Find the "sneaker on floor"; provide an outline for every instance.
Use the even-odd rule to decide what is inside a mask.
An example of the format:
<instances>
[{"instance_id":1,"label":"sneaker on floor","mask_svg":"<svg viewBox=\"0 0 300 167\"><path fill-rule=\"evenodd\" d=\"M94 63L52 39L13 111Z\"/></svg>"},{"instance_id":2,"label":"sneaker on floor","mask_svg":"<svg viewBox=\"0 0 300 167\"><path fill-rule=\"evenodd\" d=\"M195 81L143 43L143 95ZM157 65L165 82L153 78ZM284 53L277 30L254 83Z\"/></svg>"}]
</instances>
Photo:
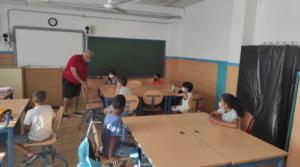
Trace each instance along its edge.
<instances>
[{"instance_id":1,"label":"sneaker on floor","mask_svg":"<svg viewBox=\"0 0 300 167\"><path fill-rule=\"evenodd\" d=\"M81 116L83 114L80 112L76 112L78 111L75 112L72 114L79 115Z\"/></svg>"},{"instance_id":2,"label":"sneaker on floor","mask_svg":"<svg viewBox=\"0 0 300 167\"><path fill-rule=\"evenodd\" d=\"M35 160L38 156L35 154L29 157L26 157L23 161L22 159L21 165L24 166L28 165L29 164Z\"/></svg>"},{"instance_id":3,"label":"sneaker on floor","mask_svg":"<svg viewBox=\"0 0 300 167\"><path fill-rule=\"evenodd\" d=\"M71 117L67 114L63 114L63 118L67 119Z\"/></svg>"}]
</instances>

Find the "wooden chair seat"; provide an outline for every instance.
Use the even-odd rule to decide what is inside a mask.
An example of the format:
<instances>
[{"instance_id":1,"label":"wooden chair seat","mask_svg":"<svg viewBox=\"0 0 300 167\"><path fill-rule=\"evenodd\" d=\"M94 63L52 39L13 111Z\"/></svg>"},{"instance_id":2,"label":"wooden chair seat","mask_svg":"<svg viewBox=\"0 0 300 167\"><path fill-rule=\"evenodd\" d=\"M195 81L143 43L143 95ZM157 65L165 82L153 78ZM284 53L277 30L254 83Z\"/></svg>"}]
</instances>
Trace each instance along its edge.
<instances>
[{"instance_id":1,"label":"wooden chair seat","mask_svg":"<svg viewBox=\"0 0 300 167\"><path fill-rule=\"evenodd\" d=\"M31 143L23 144L25 147L29 147L44 146L53 145L56 141L56 135L54 134L51 136L52 137L44 141Z\"/></svg>"},{"instance_id":2,"label":"wooden chair seat","mask_svg":"<svg viewBox=\"0 0 300 167\"><path fill-rule=\"evenodd\" d=\"M142 83L141 81L137 80L130 80L129 82L128 80L127 87L132 89L136 88L141 87Z\"/></svg>"},{"instance_id":3,"label":"wooden chair seat","mask_svg":"<svg viewBox=\"0 0 300 167\"><path fill-rule=\"evenodd\" d=\"M103 108L103 103L99 101L95 102L89 102L85 104L85 106L86 110L90 110L99 109Z\"/></svg>"}]
</instances>

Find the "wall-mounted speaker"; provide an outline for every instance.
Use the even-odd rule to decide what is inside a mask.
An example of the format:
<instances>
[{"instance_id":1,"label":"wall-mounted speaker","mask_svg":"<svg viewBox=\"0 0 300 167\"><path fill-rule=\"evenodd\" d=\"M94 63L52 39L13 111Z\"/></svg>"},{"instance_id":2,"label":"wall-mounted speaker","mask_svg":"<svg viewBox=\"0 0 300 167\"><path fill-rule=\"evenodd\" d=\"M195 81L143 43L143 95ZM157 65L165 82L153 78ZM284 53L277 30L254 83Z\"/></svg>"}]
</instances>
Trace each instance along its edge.
<instances>
[{"instance_id":1,"label":"wall-mounted speaker","mask_svg":"<svg viewBox=\"0 0 300 167\"><path fill-rule=\"evenodd\" d=\"M2 36L5 43L8 43L9 41L9 34L7 33L3 33Z\"/></svg>"},{"instance_id":2,"label":"wall-mounted speaker","mask_svg":"<svg viewBox=\"0 0 300 167\"><path fill-rule=\"evenodd\" d=\"M85 32L86 34L91 35L93 32L93 27L91 26L85 26Z\"/></svg>"}]
</instances>

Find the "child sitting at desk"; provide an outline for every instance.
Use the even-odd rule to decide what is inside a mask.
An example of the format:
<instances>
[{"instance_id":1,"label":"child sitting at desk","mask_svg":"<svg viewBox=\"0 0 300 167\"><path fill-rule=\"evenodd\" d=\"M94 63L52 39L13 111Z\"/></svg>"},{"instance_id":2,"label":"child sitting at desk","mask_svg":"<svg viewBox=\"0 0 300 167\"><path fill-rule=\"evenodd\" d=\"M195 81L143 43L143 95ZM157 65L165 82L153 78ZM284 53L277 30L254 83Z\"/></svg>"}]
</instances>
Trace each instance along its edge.
<instances>
[{"instance_id":1,"label":"child sitting at desk","mask_svg":"<svg viewBox=\"0 0 300 167\"><path fill-rule=\"evenodd\" d=\"M117 83L117 81L116 72L112 70L110 70L108 75L109 76L105 77L104 83L107 85L116 85Z\"/></svg>"},{"instance_id":2,"label":"child sitting at desk","mask_svg":"<svg viewBox=\"0 0 300 167\"><path fill-rule=\"evenodd\" d=\"M119 95L119 94L122 95L126 96L128 95L132 95L132 93L130 89L130 88L127 87L127 78L125 77L120 77L119 79L118 77L117 86L116 93L114 94Z\"/></svg>"},{"instance_id":3,"label":"child sitting at desk","mask_svg":"<svg viewBox=\"0 0 300 167\"><path fill-rule=\"evenodd\" d=\"M23 146L23 144L43 141L46 140L52 136L52 127L55 116L55 114L51 106L46 104L46 92L41 90L37 90L39 91L34 92L32 98L35 107L32 109L27 111L24 121L25 128L24 130L26 134L17 135L14 139L14 148L19 151L25 154L26 154L26 159L22 160L22 165L24 165L28 164L35 159L37 155L33 153L29 150Z\"/></svg>"},{"instance_id":4,"label":"child sitting at desk","mask_svg":"<svg viewBox=\"0 0 300 167\"><path fill-rule=\"evenodd\" d=\"M219 108L218 110L211 113L210 116L210 121L213 123L230 127L235 128L239 128L240 126L240 118L244 117L245 111L242 104L241 104L240 100L231 94L223 94L219 102Z\"/></svg>"},{"instance_id":5,"label":"child sitting at desk","mask_svg":"<svg viewBox=\"0 0 300 167\"><path fill-rule=\"evenodd\" d=\"M139 153L137 147L131 145L131 146L123 142L121 142L121 137L125 129L125 127L121 118L121 114L123 113L125 107L126 101L124 96L122 95L116 95L113 100L112 105L113 109L112 112L107 113L106 117L105 117L103 125L102 138L103 149L102 150L103 156L107 158L112 161L115 164L119 162L119 157L131 157L132 155L133 154L138 155ZM135 163L136 165L138 161L138 160L138 156L136 156L137 158L133 159Z\"/></svg>"},{"instance_id":6,"label":"child sitting at desk","mask_svg":"<svg viewBox=\"0 0 300 167\"><path fill-rule=\"evenodd\" d=\"M187 112L190 110L189 101L189 100L192 96L192 94L193 84L190 82L185 82L182 84L181 91L178 95L179 96L183 96L181 105L176 106L172 106L171 109L174 112L180 113Z\"/></svg>"},{"instance_id":7,"label":"child sitting at desk","mask_svg":"<svg viewBox=\"0 0 300 167\"><path fill-rule=\"evenodd\" d=\"M152 83L154 85L159 85L163 84L163 81L161 79L161 75L158 73L157 72L154 76Z\"/></svg>"}]
</instances>

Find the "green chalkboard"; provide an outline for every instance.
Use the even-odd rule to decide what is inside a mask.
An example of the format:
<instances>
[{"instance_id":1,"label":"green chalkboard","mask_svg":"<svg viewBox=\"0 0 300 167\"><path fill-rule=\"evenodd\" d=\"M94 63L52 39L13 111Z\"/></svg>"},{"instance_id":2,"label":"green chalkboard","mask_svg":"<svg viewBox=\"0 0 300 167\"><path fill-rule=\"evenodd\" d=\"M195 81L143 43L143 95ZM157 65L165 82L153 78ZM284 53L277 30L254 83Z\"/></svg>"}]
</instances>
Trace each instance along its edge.
<instances>
[{"instance_id":1,"label":"green chalkboard","mask_svg":"<svg viewBox=\"0 0 300 167\"><path fill-rule=\"evenodd\" d=\"M165 52L166 42L162 40L155 40L133 39L118 38L98 37L88 37L88 49L94 52L94 56L92 60L89 65L89 76L92 77L107 75L108 71L112 70L116 71L117 75L121 76L134 77L141 77L152 76L158 72L164 75Z\"/></svg>"}]
</instances>

